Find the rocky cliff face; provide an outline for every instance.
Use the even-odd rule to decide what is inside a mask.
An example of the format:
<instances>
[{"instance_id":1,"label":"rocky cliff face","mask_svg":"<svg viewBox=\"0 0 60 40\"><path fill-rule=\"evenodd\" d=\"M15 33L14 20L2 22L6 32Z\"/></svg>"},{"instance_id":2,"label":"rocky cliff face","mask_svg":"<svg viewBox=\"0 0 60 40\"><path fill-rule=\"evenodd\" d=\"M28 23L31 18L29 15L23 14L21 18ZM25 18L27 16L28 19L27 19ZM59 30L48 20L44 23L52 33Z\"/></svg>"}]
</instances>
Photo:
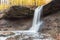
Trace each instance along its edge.
<instances>
[{"instance_id":1,"label":"rocky cliff face","mask_svg":"<svg viewBox=\"0 0 60 40\"><path fill-rule=\"evenodd\" d=\"M44 9L43 12L43 13L47 15L48 14L52 14L54 12L60 11L60 0L53 0L53 1L46 5L45 5L43 9Z\"/></svg>"},{"instance_id":2,"label":"rocky cliff face","mask_svg":"<svg viewBox=\"0 0 60 40\"><path fill-rule=\"evenodd\" d=\"M12 6L12 8L11 6L9 10L4 12L5 13L4 17L7 18L18 18L25 17L33 15L34 11L32 10L30 10L30 8L19 6Z\"/></svg>"}]
</instances>

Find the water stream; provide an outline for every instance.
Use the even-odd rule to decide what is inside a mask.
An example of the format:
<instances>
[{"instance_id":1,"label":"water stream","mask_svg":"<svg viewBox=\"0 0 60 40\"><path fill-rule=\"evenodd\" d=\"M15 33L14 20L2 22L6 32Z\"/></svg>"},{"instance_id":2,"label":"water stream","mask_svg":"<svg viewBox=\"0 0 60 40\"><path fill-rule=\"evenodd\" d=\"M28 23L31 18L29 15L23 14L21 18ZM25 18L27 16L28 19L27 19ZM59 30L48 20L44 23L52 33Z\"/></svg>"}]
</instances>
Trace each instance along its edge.
<instances>
[{"instance_id":1,"label":"water stream","mask_svg":"<svg viewBox=\"0 0 60 40\"><path fill-rule=\"evenodd\" d=\"M41 15L43 8L43 6L40 6L36 8L34 14L33 22L32 26L29 30L33 31L38 32L39 28L40 30L41 25L43 22L41 20Z\"/></svg>"},{"instance_id":2,"label":"water stream","mask_svg":"<svg viewBox=\"0 0 60 40\"><path fill-rule=\"evenodd\" d=\"M10 37L16 36L16 35L20 35L20 33L25 33L30 35L31 33L31 35L37 32L38 32L38 31L40 28L43 22L41 20L41 15L43 8L43 6L40 6L36 8L34 14L33 22L32 26L29 30L25 31L12 31L16 34L14 35L5 37L0 37L0 40L5 40ZM35 36L34 34L33 36Z\"/></svg>"}]
</instances>

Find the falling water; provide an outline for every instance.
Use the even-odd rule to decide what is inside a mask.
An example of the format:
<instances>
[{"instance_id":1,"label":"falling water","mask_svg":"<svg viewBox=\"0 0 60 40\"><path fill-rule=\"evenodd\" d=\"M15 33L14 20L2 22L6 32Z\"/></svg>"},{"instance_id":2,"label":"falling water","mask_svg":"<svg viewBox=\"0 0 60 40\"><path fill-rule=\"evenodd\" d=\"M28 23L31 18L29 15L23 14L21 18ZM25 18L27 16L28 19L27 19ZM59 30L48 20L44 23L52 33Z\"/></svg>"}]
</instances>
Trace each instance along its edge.
<instances>
[{"instance_id":1,"label":"falling water","mask_svg":"<svg viewBox=\"0 0 60 40\"><path fill-rule=\"evenodd\" d=\"M30 31L33 31L38 32L38 31L40 27L43 22L41 20L41 15L43 8L43 6L40 6L36 8L34 13L34 17L32 27L31 26Z\"/></svg>"}]
</instances>

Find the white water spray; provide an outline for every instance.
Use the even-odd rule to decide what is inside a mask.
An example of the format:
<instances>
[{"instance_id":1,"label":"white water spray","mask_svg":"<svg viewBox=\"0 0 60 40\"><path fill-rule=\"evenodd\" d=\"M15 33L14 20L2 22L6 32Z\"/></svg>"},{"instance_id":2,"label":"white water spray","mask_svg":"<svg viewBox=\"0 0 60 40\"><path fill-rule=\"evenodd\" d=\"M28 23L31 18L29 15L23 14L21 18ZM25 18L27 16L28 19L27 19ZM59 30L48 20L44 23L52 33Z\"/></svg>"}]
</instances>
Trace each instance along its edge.
<instances>
[{"instance_id":1,"label":"white water spray","mask_svg":"<svg viewBox=\"0 0 60 40\"><path fill-rule=\"evenodd\" d=\"M32 27L31 26L30 31L33 31L38 32L38 31L40 27L43 22L41 20L41 15L43 8L43 6L40 6L36 8L34 13L34 17Z\"/></svg>"}]
</instances>

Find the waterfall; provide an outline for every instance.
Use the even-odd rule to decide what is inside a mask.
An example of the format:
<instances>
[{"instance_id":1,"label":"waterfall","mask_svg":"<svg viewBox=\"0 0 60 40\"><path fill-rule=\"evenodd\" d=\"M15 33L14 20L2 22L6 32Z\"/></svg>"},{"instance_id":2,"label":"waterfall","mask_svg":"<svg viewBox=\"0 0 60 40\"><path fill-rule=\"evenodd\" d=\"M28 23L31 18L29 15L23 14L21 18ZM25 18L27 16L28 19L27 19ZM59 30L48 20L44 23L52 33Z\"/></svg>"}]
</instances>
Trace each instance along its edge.
<instances>
[{"instance_id":1,"label":"waterfall","mask_svg":"<svg viewBox=\"0 0 60 40\"><path fill-rule=\"evenodd\" d=\"M29 30L21 31L10 31L15 33L16 34L13 36L14 35L7 37L9 36L5 37L0 37L0 40L6 40L7 38L16 36L16 35L20 35L20 33L25 33L31 35L35 33L35 32L38 33L38 29L39 30L43 22L42 20L41 22L41 15L43 8L43 6L40 6L36 8L34 14L33 22L32 26ZM38 34L36 35L40 36ZM33 36L35 36L34 34Z\"/></svg>"},{"instance_id":2,"label":"waterfall","mask_svg":"<svg viewBox=\"0 0 60 40\"><path fill-rule=\"evenodd\" d=\"M32 27L28 30L33 31L38 32L38 31L40 27L43 22L41 20L41 14L43 9L43 5L38 7L35 9L33 21Z\"/></svg>"}]
</instances>

